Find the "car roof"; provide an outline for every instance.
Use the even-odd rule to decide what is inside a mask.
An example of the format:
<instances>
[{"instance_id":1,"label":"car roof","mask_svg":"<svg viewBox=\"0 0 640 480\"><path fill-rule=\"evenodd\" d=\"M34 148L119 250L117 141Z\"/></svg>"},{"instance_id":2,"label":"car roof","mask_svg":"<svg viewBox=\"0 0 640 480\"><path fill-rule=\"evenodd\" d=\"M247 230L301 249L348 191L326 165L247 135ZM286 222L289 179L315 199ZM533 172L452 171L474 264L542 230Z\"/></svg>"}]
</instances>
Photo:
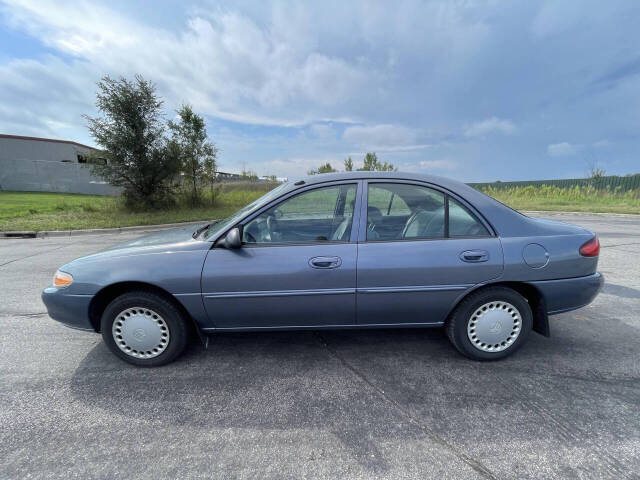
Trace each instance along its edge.
<instances>
[{"instance_id":1,"label":"car roof","mask_svg":"<svg viewBox=\"0 0 640 480\"><path fill-rule=\"evenodd\" d=\"M445 177L437 176L433 175L393 171L394 172L371 171L353 171L351 172L341 172L311 175L302 178L297 181L303 181L307 184L323 183L323 182L347 180L368 179L392 179L415 180L440 185L446 188L450 186L452 190L456 190L460 186L466 186L465 184Z\"/></svg>"}]
</instances>

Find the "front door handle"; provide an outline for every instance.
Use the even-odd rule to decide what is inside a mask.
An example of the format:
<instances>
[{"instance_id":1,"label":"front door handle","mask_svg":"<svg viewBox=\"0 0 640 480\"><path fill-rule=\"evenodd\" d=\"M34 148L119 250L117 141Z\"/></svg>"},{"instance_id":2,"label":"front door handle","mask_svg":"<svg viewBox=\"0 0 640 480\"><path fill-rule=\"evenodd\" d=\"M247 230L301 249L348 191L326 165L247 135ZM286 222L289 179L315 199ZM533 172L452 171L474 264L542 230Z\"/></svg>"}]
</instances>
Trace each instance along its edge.
<instances>
[{"instance_id":1,"label":"front door handle","mask_svg":"<svg viewBox=\"0 0 640 480\"><path fill-rule=\"evenodd\" d=\"M486 262L489 258L489 253L484 250L470 250L466 251L463 251L459 256L460 259L465 262L472 263Z\"/></svg>"},{"instance_id":2,"label":"front door handle","mask_svg":"<svg viewBox=\"0 0 640 480\"><path fill-rule=\"evenodd\" d=\"M331 269L340 267L342 262L341 258L339 257L317 256L319 257L314 257L309 260L309 264L312 268L323 269Z\"/></svg>"}]
</instances>

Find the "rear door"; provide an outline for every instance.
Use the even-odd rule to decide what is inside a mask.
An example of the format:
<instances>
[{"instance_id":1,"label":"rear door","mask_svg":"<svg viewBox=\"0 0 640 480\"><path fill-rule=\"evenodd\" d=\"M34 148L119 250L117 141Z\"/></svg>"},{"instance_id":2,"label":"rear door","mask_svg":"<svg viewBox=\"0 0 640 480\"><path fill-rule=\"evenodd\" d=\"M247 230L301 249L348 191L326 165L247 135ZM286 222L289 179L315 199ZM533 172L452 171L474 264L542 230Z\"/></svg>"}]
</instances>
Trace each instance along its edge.
<instances>
[{"instance_id":1,"label":"rear door","mask_svg":"<svg viewBox=\"0 0 640 480\"><path fill-rule=\"evenodd\" d=\"M461 199L439 189L422 184L398 181L368 181L364 190L358 250L357 305L357 320L359 324L386 325L440 323L457 299L473 286L499 276L503 269L503 256L500 242L485 222Z\"/></svg>"}]
</instances>

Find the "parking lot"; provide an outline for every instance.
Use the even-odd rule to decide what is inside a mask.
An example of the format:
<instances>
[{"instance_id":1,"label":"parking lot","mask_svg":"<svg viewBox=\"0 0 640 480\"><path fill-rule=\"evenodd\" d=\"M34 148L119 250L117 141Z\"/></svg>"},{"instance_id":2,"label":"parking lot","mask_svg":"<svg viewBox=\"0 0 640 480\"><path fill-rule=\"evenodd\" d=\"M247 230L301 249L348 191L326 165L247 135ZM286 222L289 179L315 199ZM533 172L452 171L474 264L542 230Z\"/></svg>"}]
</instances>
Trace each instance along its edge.
<instances>
[{"instance_id":1,"label":"parking lot","mask_svg":"<svg viewBox=\"0 0 640 480\"><path fill-rule=\"evenodd\" d=\"M176 363L157 369L136 369L109 353L98 335L65 328L47 316L39 294L60 264L138 235L122 234L0 241L0 478L564 478L639 478L640 466L640 219L622 216L547 214L543 216L584 226L598 232L602 245L599 270L605 274L607 286L591 306L552 318L550 339L534 334L516 355L496 363L476 363L459 356L440 330L388 330L222 334L212 337L208 350L195 342Z\"/></svg>"}]
</instances>

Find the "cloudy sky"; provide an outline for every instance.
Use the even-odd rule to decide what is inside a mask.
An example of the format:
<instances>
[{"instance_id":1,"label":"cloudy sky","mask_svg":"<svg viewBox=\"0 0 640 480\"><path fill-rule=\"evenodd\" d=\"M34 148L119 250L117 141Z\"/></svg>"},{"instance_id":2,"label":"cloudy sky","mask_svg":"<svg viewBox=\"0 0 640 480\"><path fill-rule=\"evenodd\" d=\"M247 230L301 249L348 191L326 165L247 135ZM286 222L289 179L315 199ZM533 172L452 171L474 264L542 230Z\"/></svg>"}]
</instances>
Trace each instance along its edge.
<instances>
[{"instance_id":1,"label":"cloudy sky","mask_svg":"<svg viewBox=\"0 0 640 480\"><path fill-rule=\"evenodd\" d=\"M181 103L190 103L207 119L209 135L221 149L221 170L238 171L245 167L264 174L295 177L326 161L340 167L344 158L351 154L357 167L367 150L405 170L440 174L466 181L557 178L583 176L594 163L617 175L640 171L640 3L632 1L392 1L249 2L240 0L196 3L164 1L134 2L122 0L76 2L0 0L0 133L60 138L93 144L81 114L95 114L95 83L105 74L131 77L138 72L156 83L169 118Z\"/></svg>"}]
</instances>

